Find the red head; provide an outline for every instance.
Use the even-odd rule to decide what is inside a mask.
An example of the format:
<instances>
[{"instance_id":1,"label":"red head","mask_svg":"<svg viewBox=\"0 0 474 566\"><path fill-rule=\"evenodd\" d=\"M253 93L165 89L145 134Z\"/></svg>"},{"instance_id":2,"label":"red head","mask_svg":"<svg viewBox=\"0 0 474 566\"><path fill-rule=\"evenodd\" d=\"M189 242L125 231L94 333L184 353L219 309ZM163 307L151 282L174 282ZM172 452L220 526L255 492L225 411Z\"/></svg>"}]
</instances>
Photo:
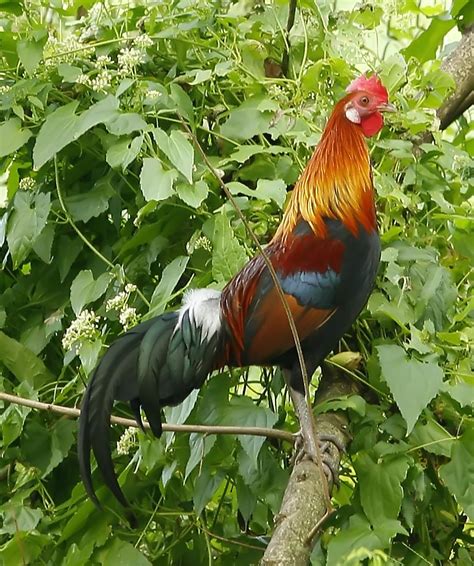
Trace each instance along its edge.
<instances>
[{"instance_id":1,"label":"red head","mask_svg":"<svg viewBox=\"0 0 474 566\"><path fill-rule=\"evenodd\" d=\"M383 120L381 112L388 111L395 111L395 107L388 102L388 93L378 77L374 75L368 78L363 74L350 84L346 90L348 94L344 108L345 115L348 120L353 123L360 124L364 134L367 136L372 136L378 133L383 125Z\"/></svg>"}]
</instances>

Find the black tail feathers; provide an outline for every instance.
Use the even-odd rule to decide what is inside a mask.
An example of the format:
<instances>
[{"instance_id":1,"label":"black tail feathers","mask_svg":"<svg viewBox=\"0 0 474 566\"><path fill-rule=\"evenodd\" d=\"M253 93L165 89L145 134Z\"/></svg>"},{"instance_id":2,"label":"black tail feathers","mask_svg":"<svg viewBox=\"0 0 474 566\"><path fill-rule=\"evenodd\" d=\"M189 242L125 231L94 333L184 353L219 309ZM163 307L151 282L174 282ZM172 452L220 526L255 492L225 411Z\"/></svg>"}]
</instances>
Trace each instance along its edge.
<instances>
[{"instance_id":1,"label":"black tail feathers","mask_svg":"<svg viewBox=\"0 0 474 566\"><path fill-rule=\"evenodd\" d=\"M128 503L118 483L112 460L109 435L110 421L114 400L128 401L139 426L144 429L140 411L142 409L155 436L160 436L162 431L161 410L163 406L177 404L183 401L193 389L201 386L209 372L215 367L223 339L219 315L218 295L213 291L211 296L205 296L203 300L194 300L177 312L167 313L139 325L126 333L112 344L99 363L92 376L83 399L79 428L78 449L80 472L87 492L96 505L100 506L92 483L90 454L92 450L105 483L120 503L126 507Z\"/></svg>"}]
</instances>

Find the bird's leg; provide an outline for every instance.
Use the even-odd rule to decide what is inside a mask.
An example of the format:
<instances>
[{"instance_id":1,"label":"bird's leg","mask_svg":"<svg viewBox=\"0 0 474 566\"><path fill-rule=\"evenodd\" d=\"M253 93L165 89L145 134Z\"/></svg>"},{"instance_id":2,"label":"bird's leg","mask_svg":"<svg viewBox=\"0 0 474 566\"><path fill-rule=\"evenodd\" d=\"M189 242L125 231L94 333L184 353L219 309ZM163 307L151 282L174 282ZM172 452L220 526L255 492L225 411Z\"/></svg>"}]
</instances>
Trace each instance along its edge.
<instances>
[{"instance_id":1,"label":"bird's leg","mask_svg":"<svg viewBox=\"0 0 474 566\"><path fill-rule=\"evenodd\" d=\"M338 470L334 463L329 450L331 443L335 445L340 451L344 451L344 447L337 437L333 435L317 435L313 413L309 409L305 396L299 391L288 384L291 398L298 418L300 423L300 429L299 436L302 442L302 446L298 447L298 441L296 447L296 461L305 457L312 460L318 465L321 463L323 470L327 478L328 482L338 483Z\"/></svg>"}]
</instances>

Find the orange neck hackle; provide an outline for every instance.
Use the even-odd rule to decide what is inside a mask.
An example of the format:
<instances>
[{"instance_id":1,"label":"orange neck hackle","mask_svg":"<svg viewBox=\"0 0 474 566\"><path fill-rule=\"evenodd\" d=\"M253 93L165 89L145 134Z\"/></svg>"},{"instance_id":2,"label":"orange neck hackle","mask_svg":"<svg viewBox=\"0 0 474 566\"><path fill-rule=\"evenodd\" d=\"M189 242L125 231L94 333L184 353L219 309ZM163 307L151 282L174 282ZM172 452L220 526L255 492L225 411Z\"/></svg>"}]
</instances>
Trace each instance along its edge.
<instances>
[{"instance_id":1,"label":"orange neck hackle","mask_svg":"<svg viewBox=\"0 0 474 566\"><path fill-rule=\"evenodd\" d=\"M291 233L299 219L306 220L317 237L325 238L327 229L324 220L327 218L340 220L356 236L360 224L368 231L376 229L376 221L372 177L368 149L362 129L348 120L344 111L350 95L343 99L336 105L323 133L320 141L311 158L296 184L291 196L281 224L273 240L285 240Z\"/></svg>"}]
</instances>

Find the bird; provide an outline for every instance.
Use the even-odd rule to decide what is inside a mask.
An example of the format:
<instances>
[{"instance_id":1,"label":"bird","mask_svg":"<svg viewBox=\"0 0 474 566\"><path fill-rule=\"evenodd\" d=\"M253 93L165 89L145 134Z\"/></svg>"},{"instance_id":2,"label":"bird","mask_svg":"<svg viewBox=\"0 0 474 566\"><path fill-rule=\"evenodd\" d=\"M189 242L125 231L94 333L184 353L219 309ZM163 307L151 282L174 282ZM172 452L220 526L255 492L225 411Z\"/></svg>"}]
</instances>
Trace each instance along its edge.
<instances>
[{"instance_id":1,"label":"bird","mask_svg":"<svg viewBox=\"0 0 474 566\"><path fill-rule=\"evenodd\" d=\"M92 481L91 451L106 485L124 507L130 506L115 475L109 439L110 419L114 401L128 402L139 426L143 428L142 411L146 417L153 434L158 437L162 434L162 407L180 404L193 390L202 386L209 374L224 367L279 366L283 371L300 423L304 448L314 459L315 447L314 429L305 396L305 388L295 342L278 289L262 253L257 253L229 282L221 291L213 289L192 289L184 293L182 306L139 324L114 341L99 362L90 379L82 401L78 439L79 469L86 491L96 505L100 506ZM396 111L388 99L388 92L378 76L362 74L350 83L344 96L336 103L313 153L291 192L280 224L264 252L273 269L293 318L301 345L307 375L311 376L351 326L365 305L375 284L381 249L377 223L373 177L366 138L376 135L384 126L383 113Z\"/></svg>"}]
</instances>

